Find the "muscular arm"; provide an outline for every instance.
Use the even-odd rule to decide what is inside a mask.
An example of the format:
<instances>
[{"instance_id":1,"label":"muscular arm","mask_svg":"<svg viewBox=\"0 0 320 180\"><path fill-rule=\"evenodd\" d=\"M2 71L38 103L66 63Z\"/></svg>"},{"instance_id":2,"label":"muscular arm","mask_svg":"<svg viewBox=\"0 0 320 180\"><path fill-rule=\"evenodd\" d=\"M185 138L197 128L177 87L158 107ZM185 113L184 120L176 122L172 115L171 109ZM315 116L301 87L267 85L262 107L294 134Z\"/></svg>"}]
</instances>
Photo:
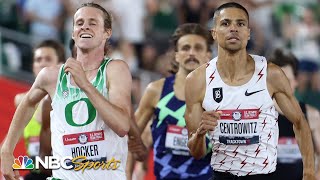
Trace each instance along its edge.
<instances>
[{"instance_id":1,"label":"muscular arm","mask_svg":"<svg viewBox=\"0 0 320 180\"><path fill-rule=\"evenodd\" d=\"M21 93L16 95L14 99L14 104L16 108L17 108L19 104L20 104L24 97L26 93L25 91L25 93ZM0 144L0 155L1 153L1 148L4 142L6 137L4 138L3 138L2 142Z\"/></svg>"},{"instance_id":2,"label":"muscular arm","mask_svg":"<svg viewBox=\"0 0 320 180\"><path fill-rule=\"evenodd\" d=\"M46 96L43 100L41 104L41 118L42 122L40 134L40 150L39 154L42 159L44 159L45 156L47 156L51 155L52 148L51 147L51 140L50 121L50 112L52 109L51 104L52 102L50 97L48 96ZM49 175L51 175L51 170L47 170L41 169L41 171Z\"/></svg>"},{"instance_id":3,"label":"muscular arm","mask_svg":"<svg viewBox=\"0 0 320 180\"><path fill-rule=\"evenodd\" d=\"M104 122L117 134L121 137L125 136L128 132L130 127L131 116L131 88L132 80L130 72L128 66L122 61L114 60L109 63L106 70L107 74L108 86L108 93L109 99L107 100L87 79L85 86L83 83L77 83L76 78L75 79L77 84L86 94L97 111L101 116ZM78 73L70 69L71 74L75 77ZM81 88L80 84L83 86Z\"/></svg>"},{"instance_id":4,"label":"muscular arm","mask_svg":"<svg viewBox=\"0 0 320 180\"><path fill-rule=\"evenodd\" d=\"M130 129L128 135L129 135L129 139L128 143L129 147L129 151L134 154L133 155L134 159L139 160L137 161L142 161L146 158L147 154L146 152L146 148L143 143L141 137L141 132L138 126L134 117L133 110L131 116L132 118L130 122ZM132 167L133 169L133 166Z\"/></svg>"},{"instance_id":5,"label":"muscular arm","mask_svg":"<svg viewBox=\"0 0 320 180\"><path fill-rule=\"evenodd\" d=\"M47 93L45 89L44 88L46 82L44 81L47 81L45 77L46 76L44 71L41 71L41 72L37 78L36 78L35 82L29 91L25 96L17 108L12 120L8 133L8 134L3 146L3 150L10 151L8 152L13 152L14 148L16 145L19 139L22 134L24 127L27 125L35 111L36 107L36 106L40 101Z\"/></svg>"},{"instance_id":6,"label":"muscular arm","mask_svg":"<svg viewBox=\"0 0 320 180\"><path fill-rule=\"evenodd\" d=\"M317 155L317 161L318 159L316 173L317 174L317 178L320 178L320 112L312 106L306 105L307 117L311 131L313 139L313 141L315 146L315 150Z\"/></svg>"},{"instance_id":7,"label":"muscular arm","mask_svg":"<svg viewBox=\"0 0 320 180\"><path fill-rule=\"evenodd\" d=\"M205 156L206 152L205 133L199 133L198 128L201 122L201 116L204 111L202 107L202 101L204 96L205 90L205 70L203 66L198 69L192 72L187 76L185 88L186 104L186 110L185 114L186 124L189 134L188 147L190 151L191 155L197 159L199 159L204 156Z\"/></svg>"},{"instance_id":8,"label":"muscular arm","mask_svg":"<svg viewBox=\"0 0 320 180\"><path fill-rule=\"evenodd\" d=\"M39 102L47 93L46 89L50 83L49 79L53 76L48 76L48 72L46 68L40 72L33 85L29 91L25 96L22 101L17 108L12 120L9 130L1 151L1 158L2 160L1 165L1 169L5 177L9 179L14 179L14 174L12 170L12 164L14 160L13 156L13 152L17 143L23 132L23 130L30 120L35 111L36 106Z\"/></svg>"},{"instance_id":9,"label":"muscular arm","mask_svg":"<svg viewBox=\"0 0 320 180\"><path fill-rule=\"evenodd\" d=\"M147 155L145 159L141 162L137 162L135 165L135 177L138 179L143 179L143 178L148 170L149 155L151 151L150 151L152 147L152 137L150 125L151 125L152 121L149 121L141 136L144 141L144 143L147 149L146 148L146 153Z\"/></svg>"},{"instance_id":10,"label":"muscular arm","mask_svg":"<svg viewBox=\"0 0 320 180\"><path fill-rule=\"evenodd\" d=\"M268 66L268 74L267 79L269 92L275 99L280 108L283 112L287 119L293 123L294 130L295 134L303 159L304 175L313 176L314 174L314 154L312 141L310 129L308 124L298 103L294 96L288 80L287 78L280 68L275 65L270 63Z\"/></svg>"},{"instance_id":11,"label":"muscular arm","mask_svg":"<svg viewBox=\"0 0 320 180\"><path fill-rule=\"evenodd\" d=\"M132 119L130 121L130 129L128 133L130 139L131 138L137 138L141 136L141 133L138 126L136 122L133 113L132 115Z\"/></svg>"},{"instance_id":12,"label":"muscular arm","mask_svg":"<svg viewBox=\"0 0 320 180\"><path fill-rule=\"evenodd\" d=\"M42 124L40 134L40 157L43 153L44 157L46 155L50 155L51 153L51 141L50 122L50 111L52 110L51 103L52 103L51 98L47 96L44 99L42 102L41 109L41 116Z\"/></svg>"},{"instance_id":13,"label":"muscular arm","mask_svg":"<svg viewBox=\"0 0 320 180\"><path fill-rule=\"evenodd\" d=\"M164 78L160 80L156 81L149 84L146 89L141 99L138 107L135 113L135 117L136 119L140 130L143 132L146 126L151 119L154 113L155 108L160 98L164 82Z\"/></svg>"},{"instance_id":14,"label":"muscular arm","mask_svg":"<svg viewBox=\"0 0 320 180\"><path fill-rule=\"evenodd\" d=\"M141 100L140 101L139 106L136 111L134 117L136 120L138 124L138 130L132 130L135 131L139 131L139 138L141 141L141 133L145 128L147 124L151 118L154 112L154 108L157 102L155 98L159 99L160 87L157 86L163 85L163 81L162 79L162 83L158 81L149 84ZM132 178L132 174L134 166L135 163L134 158L131 153L129 153L127 163L127 178ZM147 152L148 152L144 144L146 144L145 140L147 139L143 138L143 145L145 149L144 159L140 159L141 161L147 158ZM129 151L131 149L130 148L135 149L135 148L130 141L134 140L136 138L129 137ZM134 133L137 135L137 132Z\"/></svg>"},{"instance_id":15,"label":"muscular arm","mask_svg":"<svg viewBox=\"0 0 320 180\"><path fill-rule=\"evenodd\" d=\"M128 154L126 168L127 179L132 179L132 175L134 168L135 160L142 161L144 161L147 157L147 150L145 146L142 141L141 137L141 133L134 118L134 116L130 122L130 129L128 134L129 134L128 148L130 152L128 152Z\"/></svg>"}]
</instances>

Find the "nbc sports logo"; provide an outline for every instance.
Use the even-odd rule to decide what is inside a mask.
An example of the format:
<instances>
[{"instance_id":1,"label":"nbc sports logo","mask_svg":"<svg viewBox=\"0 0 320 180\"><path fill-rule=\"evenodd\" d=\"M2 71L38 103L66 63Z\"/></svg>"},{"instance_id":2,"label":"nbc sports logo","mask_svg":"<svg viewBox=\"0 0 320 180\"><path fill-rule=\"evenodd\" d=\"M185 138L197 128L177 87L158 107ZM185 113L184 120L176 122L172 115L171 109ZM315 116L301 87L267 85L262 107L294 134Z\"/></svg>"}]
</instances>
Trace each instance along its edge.
<instances>
[{"instance_id":1,"label":"nbc sports logo","mask_svg":"<svg viewBox=\"0 0 320 180\"><path fill-rule=\"evenodd\" d=\"M14 163L12 166L13 169L21 170L28 169L28 170L35 169L40 169L40 165L45 169L58 169L62 167L63 169L68 170L73 169L76 171L82 170L83 171L86 169L95 169L95 170L99 168L109 170L113 170L117 169L120 165L121 161L114 158L110 158L112 159L99 162L101 161L96 161L88 159L87 158L86 156L79 156L74 158L70 156L63 157L45 156L43 160L39 156L35 156L35 160L34 161L27 156L20 156L17 158L15 158Z\"/></svg>"},{"instance_id":2,"label":"nbc sports logo","mask_svg":"<svg viewBox=\"0 0 320 180\"><path fill-rule=\"evenodd\" d=\"M31 159L27 156L20 156L17 158L15 158L14 163L12 166L13 169L34 169L34 167L33 160Z\"/></svg>"}]
</instances>

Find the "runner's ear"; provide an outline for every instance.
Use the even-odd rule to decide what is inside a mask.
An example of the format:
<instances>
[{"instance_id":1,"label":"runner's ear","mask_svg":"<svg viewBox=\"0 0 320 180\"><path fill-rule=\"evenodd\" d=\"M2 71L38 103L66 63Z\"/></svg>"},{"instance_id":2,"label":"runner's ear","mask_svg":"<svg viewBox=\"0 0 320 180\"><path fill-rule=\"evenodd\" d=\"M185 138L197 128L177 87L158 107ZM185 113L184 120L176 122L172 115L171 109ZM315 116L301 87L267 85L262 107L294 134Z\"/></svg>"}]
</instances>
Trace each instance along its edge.
<instances>
[{"instance_id":1,"label":"runner's ear","mask_svg":"<svg viewBox=\"0 0 320 180\"><path fill-rule=\"evenodd\" d=\"M214 40L216 40L216 32L215 28L214 28L210 30L211 32L211 34Z\"/></svg>"}]
</instances>

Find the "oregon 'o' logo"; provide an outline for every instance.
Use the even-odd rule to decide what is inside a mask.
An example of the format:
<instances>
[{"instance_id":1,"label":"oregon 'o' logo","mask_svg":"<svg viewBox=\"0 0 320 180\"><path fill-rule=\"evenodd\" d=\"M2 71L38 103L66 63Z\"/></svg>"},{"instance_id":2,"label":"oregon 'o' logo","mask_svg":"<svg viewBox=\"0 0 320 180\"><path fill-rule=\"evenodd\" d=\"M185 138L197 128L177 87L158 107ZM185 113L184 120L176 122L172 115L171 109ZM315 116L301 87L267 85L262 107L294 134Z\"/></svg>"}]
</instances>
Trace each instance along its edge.
<instances>
[{"instance_id":1,"label":"oregon 'o' logo","mask_svg":"<svg viewBox=\"0 0 320 180\"><path fill-rule=\"evenodd\" d=\"M75 101L72 102L68 104L67 105L65 108L65 116L66 120L69 125L78 127L87 125L94 121L94 120L96 117L96 110L88 98L82 98L82 99ZM87 106L88 114L87 116L88 118L84 123L80 124L76 123L73 118L73 107L78 103L82 101L85 102Z\"/></svg>"}]
</instances>

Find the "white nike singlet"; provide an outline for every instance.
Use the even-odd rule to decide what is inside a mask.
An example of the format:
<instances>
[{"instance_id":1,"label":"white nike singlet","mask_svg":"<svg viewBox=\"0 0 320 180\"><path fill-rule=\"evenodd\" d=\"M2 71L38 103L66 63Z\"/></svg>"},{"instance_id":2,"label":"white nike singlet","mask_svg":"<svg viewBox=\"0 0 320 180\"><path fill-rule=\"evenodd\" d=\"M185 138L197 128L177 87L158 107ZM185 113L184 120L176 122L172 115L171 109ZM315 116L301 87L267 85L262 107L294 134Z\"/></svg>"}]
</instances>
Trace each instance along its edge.
<instances>
[{"instance_id":1,"label":"white nike singlet","mask_svg":"<svg viewBox=\"0 0 320 180\"><path fill-rule=\"evenodd\" d=\"M220 76L216 66L217 62L217 57L210 61L206 69L206 91L202 106L207 111L222 111L222 114L214 131L210 132L211 139L213 146L213 152L211 161L211 165L215 171L226 172L239 176L259 174L268 174L276 170L278 135L279 137L277 117L278 119L278 113L275 108L267 88L267 62L265 58L261 56L251 55L255 63L255 70L251 79L246 83L240 86L231 86L224 83Z\"/></svg>"}]
</instances>

